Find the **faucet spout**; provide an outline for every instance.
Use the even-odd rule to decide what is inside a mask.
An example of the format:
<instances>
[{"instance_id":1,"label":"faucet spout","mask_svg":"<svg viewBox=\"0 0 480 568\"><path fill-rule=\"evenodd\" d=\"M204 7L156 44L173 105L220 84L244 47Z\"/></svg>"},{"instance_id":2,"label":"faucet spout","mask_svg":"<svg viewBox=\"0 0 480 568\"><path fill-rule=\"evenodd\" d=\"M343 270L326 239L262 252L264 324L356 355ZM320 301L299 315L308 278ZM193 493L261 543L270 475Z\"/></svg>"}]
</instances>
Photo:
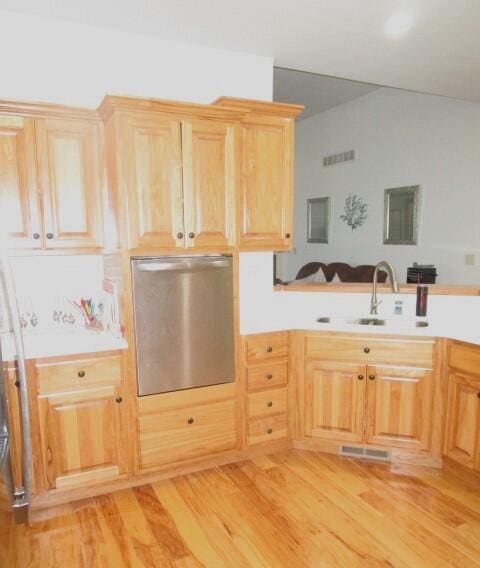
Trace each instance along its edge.
<instances>
[{"instance_id":1,"label":"faucet spout","mask_svg":"<svg viewBox=\"0 0 480 568\"><path fill-rule=\"evenodd\" d=\"M385 269L388 275L390 281L391 287L393 293L399 293L399 288L394 269L391 263L387 261L381 261L375 267L373 276L372 293L370 305L370 314L377 315L377 308L380 303L377 299L377 286L378 272L381 268Z\"/></svg>"}]
</instances>

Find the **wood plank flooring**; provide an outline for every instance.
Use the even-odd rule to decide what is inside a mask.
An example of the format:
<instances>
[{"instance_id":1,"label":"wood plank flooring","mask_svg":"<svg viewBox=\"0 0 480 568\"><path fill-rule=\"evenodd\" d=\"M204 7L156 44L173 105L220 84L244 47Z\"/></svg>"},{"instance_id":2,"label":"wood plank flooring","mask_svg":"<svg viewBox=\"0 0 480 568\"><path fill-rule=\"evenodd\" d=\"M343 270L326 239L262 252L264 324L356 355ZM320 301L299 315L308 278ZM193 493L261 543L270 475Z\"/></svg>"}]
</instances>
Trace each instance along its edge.
<instances>
[{"instance_id":1,"label":"wood plank flooring","mask_svg":"<svg viewBox=\"0 0 480 568\"><path fill-rule=\"evenodd\" d=\"M43 513L39 521L17 529L16 536L10 535L16 558L9 558L8 567L86 567L90 568L155 567L330 567L383 566L406 567L480 567L480 484L461 475L451 468L443 471L410 468L403 473L393 473L388 465L346 459L324 454L292 450L69 504Z\"/></svg>"}]
</instances>

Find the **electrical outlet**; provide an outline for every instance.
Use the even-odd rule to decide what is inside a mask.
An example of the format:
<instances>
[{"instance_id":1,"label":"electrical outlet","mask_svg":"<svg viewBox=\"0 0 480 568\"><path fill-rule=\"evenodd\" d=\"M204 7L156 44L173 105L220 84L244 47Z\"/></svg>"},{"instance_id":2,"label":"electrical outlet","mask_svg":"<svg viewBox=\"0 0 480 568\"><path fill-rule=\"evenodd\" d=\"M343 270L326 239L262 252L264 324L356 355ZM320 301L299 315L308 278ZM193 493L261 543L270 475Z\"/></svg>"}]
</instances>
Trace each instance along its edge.
<instances>
[{"instance_id":1,"label":"electrical outlet","mask_svg":"<svg viewBox=\"0 0 480 568\"><path fill-rule=\"evenodd\" d=\"M475 264L475 255L473 254L466 254L465 257L465 265L468 266L474 266Z\"/></svg>"}]
</instances>

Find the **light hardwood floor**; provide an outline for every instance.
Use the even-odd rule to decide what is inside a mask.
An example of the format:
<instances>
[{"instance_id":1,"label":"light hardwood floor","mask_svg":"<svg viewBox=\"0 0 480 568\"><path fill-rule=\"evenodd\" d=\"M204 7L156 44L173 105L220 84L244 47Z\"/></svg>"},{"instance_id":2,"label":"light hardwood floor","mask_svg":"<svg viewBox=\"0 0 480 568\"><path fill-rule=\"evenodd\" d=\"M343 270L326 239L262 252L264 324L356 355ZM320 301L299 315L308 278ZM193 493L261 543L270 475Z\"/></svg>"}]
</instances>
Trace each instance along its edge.
<instances>
[{"instance_id":1,"label":"light hardwood floor","mask_svg":"<svg viewBox=\"0 0 480 568\"><path fill-rule=\"evenodd\" d=\"M287 567L320 566L471 567L480 566L480 483L452 468L442 471L409 468L401 472L392 472L390 466L371 462L364 462L304 451L288 451L78 502L45 512L35 523L18 529L16 539L17 560L7 566L34 567L173 567Z\"/></svg>"}]
</instances>

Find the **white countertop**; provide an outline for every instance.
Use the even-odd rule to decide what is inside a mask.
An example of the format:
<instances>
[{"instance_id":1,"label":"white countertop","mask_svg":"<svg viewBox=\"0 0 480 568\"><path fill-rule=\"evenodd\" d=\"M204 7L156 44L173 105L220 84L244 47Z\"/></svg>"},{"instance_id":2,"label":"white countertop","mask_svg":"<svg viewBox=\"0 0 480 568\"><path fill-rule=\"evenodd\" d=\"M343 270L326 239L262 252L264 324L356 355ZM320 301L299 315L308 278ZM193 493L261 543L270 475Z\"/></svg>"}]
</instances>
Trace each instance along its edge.
<instances>
[{"instance_id":1,"label":"white countertop","mask_svg":"<svg viewBox=\"0 0 480 568\"><path fill-rule=\"evenodd\" d=\"M25 355L27 359L72 355L84 353L92 353L125 349L128 345L125 339L116 337L106 333L93 333L85 330L71 329L56 329L32 331L24 333L24 343ZM13 336L9 333L2 333L0 337L2 352L2 357L4 361L14 360L16 351Z\"/></svg>"}]
</instances>

